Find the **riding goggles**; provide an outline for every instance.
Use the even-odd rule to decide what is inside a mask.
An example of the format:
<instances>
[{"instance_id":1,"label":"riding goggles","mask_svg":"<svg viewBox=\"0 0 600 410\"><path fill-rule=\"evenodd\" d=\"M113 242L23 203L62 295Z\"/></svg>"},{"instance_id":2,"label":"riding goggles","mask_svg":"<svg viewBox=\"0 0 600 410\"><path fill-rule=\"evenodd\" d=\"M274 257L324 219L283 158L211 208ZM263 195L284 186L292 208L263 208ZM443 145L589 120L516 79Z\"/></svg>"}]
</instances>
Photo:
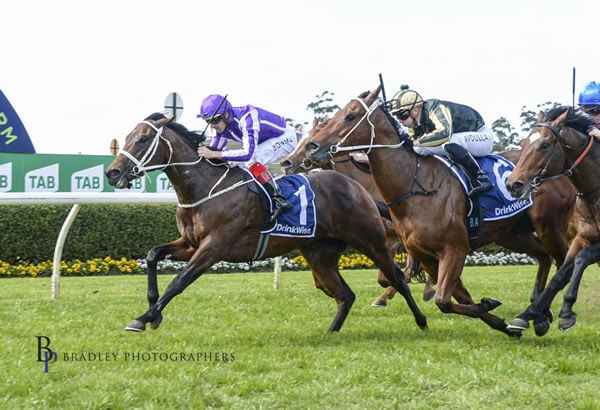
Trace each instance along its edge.
<instances>
[{"instance_id":1,"label":"riding goggles","mask_svg":"<svg viewBox=\"0 0 600 410\"><path fill-rule=\"evenodd\" d=\"M586 113L590 115L599 115L600 113L600 106L589 106L591 107L582 106L581 109Z\"/></svg>"},{"instance_id":2,"label":"riding goggles","mask_svg":"<svg viewBox=\"0 0 600 410\"><path fill-rule=\"evenodd\" d=\"M410 115L410 110L403 110L399 112L395 114L394 115L400 120L406 120Z\"/></svg>"},{"instance_id":3,"label":"riding goggles","mask_svg":"<svg viewBox=\"0 0 600 410\"><path fill-rule=\"evenodd\" d=\"M207 117L203 119L209 124L215 124L222 120L223 119L223 115L219 114L212 117Z\"/></svg>"}]
</instances>

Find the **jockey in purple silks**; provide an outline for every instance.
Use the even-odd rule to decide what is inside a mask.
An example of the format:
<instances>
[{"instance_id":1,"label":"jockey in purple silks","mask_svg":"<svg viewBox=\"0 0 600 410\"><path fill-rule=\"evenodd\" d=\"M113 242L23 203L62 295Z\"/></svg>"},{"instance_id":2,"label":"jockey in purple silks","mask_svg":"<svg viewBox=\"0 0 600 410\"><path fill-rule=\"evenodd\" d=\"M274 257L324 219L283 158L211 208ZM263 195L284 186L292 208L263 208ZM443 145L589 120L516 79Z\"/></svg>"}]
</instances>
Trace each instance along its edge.
<instances>
[{"instance_id":1,"label":"jockey in purple silks","mask_svg":"<svg viewBox=\"0 0 600 410\"><path fill-rule=\"evenodd\" d=\"M282 212L292 208L291 204L282 196L278 186L265 166L293 152L297 141L295 130L286 124L285 119L281 116L251 105L239 107L232 107L225 97L217 94L211 94L203 100L200 111L197 117L202 118L215 130L216 134L209 147L200 146L197 151L200 156L207 158L217 158L229 162L234 162L243 167L247 168L267 190L273 200L274 209L271 221L275 221ZM239 142L242 146L238 149L225 149L230 140Z\"/></svg>"},{"instance_id":2,"label":"jockey in purple silks","mask_svg":"<svg viewBox=\"0 0 600 410\"><path fill-rule=\"evenodd\" d=\"M589 135L600 140L600 82L593 81L585 85L579 96L579 104L581 109L588 114L591 120L595 123L596 127L591 127L588 131Z\"/></svg>"}]
</instances>

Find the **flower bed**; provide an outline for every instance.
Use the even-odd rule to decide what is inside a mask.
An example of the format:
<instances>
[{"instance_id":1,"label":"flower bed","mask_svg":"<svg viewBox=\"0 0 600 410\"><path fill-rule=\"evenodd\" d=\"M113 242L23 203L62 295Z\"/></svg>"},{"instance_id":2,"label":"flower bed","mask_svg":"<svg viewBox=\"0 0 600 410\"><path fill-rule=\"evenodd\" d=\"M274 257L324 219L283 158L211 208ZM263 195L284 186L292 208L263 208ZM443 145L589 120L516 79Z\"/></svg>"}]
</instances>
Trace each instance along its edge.
<instances>
[{"instance_id":1,"label":"flower bed","mask_svg":"<svg viewBox=\"0 0 600 410\"><path fill-rule=\"evenodd\" d=\"M146 260L135 260L123 258L116 260L107 257L103 259L98 258L85 261L78 260L61 262L60 269L61 275L68 276L105 275L118 274L145 274L147 270ZM524 254L508 253L501 252L494 254L486 254L482 252L474 252L467 257L466 265L509 265L536 264L535 260ZM53 262L47 261L37 264L31 264L24 262L17 265L13 265L0 260L0 277L25 277L52 276ZM275 259L267 259L250 263L239 263L219 262L211 267L210 271L216 273L269 271L274 269ZM362 254L355 254L348 256L344 255L340 258L339 269L367 269L375 267L373 262ZM282 257L281 262L281 270L305 270L310 268L302 256L292 258ZM187 262L180 262L168 260L159 261L158 268L158 273L175 273L182 270L187 266ZM397 254L394 261L403 266L406 261L406 254Z\"/></svg>"}]
</instances>

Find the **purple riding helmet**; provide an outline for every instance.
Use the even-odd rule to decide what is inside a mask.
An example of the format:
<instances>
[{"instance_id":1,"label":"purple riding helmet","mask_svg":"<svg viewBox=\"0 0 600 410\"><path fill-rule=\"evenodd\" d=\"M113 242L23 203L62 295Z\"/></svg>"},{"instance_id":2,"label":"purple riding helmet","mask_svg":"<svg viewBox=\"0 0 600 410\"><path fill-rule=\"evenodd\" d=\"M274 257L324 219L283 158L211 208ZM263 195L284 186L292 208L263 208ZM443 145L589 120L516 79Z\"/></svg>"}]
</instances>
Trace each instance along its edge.
<instances>
[{"instance_id":1,"label":"purple riding helmet","mask_svg":"<svg viewBox=\"0 0 600 410\"><path fill-rule=\"evenodd\" d=\"M223 101L226 98L218 94L211 94L202 101L200 112L197 116L198 118L202 118L209 121L214 117L218 115L222 115L226 113L230 113L230 118L232 117L231 110L232 112L232 107L228 100Z\"/></svg>"}]
</instances>

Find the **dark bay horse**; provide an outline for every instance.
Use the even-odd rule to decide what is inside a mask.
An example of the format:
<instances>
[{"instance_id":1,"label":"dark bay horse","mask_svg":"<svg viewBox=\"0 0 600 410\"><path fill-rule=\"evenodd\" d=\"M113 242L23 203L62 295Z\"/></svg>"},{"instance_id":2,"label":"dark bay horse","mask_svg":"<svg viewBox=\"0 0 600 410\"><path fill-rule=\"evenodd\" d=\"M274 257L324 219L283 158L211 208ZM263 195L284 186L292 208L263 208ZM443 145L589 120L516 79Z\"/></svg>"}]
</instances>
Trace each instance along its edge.
<instances>
[{"instance_id":1,"label":"dark bay horse","mask_svg":"<svg viewBox=\"0 0 600 410\"><path fill-rule=\"evenodd\" d=\"M559 107L549 111L545 116L541 115L525 141L522 154L507 182L507 187L514 197L526 196L532 189L550 184L557 176L569 175L580 194L577 202L578 230L569 248L565 261L543 291L526 310L511 322L510 328L523 330L529 328L529 321L533 319L536 334L542 336L549 330L550 324L541 312L549 308L556 294L571 281L570 285L564 296L564 303L559 315L559 329L568 330L577 324L576 314L572 309L575 302L584 270L591 264L600 260L600 186L598 182L600 178L600 145L587 135L587 128L594 124L588 117L567 107Z\"/></svg>"},{"instance_id":2,"label":"dark bay horse","mask_svg":"<svg viewBox=\"0 0 600 410\"><path fill-rule=\"evenodd\" d=\"M179 203L176 214L177 225L182 237L172 242L152 248L148 254L148 294L149 310L128 325L126 330L143 331L149 322L154 330L161 324L163 310L170 301L218 261L243 262L252 260L259 241L259 232L263 223L263 209L259 196L249 189L249 184L255 184L246 171L219 161L213 163L197 156L198 135L160 114L153 114L137 125L128 135L122 152L105 171L110 184L118 188L126 188L133 179L143 176L147 170L163 169L177 193ZM341 254L348 244L367 255L384 273L387 279L405 298L419 327L426 328L426 319L413 299L401 270L394 265L393 255L385 245L385 230L376 205L367 192L357 183L336 172L325 171L306 176L315 195L316 229L314 237L306 238L271 236L263 258L277 256L298 248L311 267L316 287L337 301L337 313L328 331L339 331L355 299L354 294L339 273L338 262ZM175 260L189 261L187 267L173 279L160 299L157 284L157 262L168 255Z\"/></svg>"},{"instance_id":3,"label":"dark bay horse","mask_svg":"<svg viewBox=\"0 0 600 410\"><path fill-rule=\"evenodd\" d=\"M438 287L436 303L442 312L459 314L479 318L493 328L512 336L522 334L517 330L509 329L504 321L490 312L502 303L494 299L484 297L479 304L474 302L460 279L467 253L470 251L467 230L465 194L458 180L450 176L447 167L434 157L422 157L415 154L408 139L399 135L387 113L380 106L381 102L377 98L380 88L353 100L335 114L332 120L304 143L308 157L317 164L323 164L343 151L360 150L367 152L375 181L384 198L388 203L395 202L390 208L394 225L408 252L419 260L429 274L437 281ZM567 197L548 202L546 211L539 214L545 218L547 226L556 228L538 230L539 240L533 233L532 225L538 227L529 212L522 212L510 218L486 222L482 235L482 244L494 242L514 251L526 253L539 261L539 265L532 300L543 290L553 260L541 243L548 244L548 249L559 265L563 260L567 249L565 233L571 211L574 196L568 201ZM452 297L459 302L454 304Z\"/></svg>"},{"instance_id":4,"label":"dark bay horse","mask_svg":"<svg viewBox=\"0 0 600 410\"><path fill-rule=\"evenodd\" d=\"M321 167L317 167L307 158L301 139L293 153L287 156L285 160L280 163L282 167L288 174L300 172L306 172L318 169L332 169L360 183L369 193L379 206L386 209L382 214L386 232L387 244L395 252L401 244L393 226L389 212L373 178L366 155L363 159L352 153L341 155L332 159ZM378 283L388 288L372 302L373 307L387 307L387 301L393 298L396 293L396 289L388 284L385 279L385 275L379 269L378 274ZM411 282L415 278L421 277L422 268L418 260L408 256L406 261L405 272L407 282ZM422 298L428 302L435 294L434 283L431 278L427 276ZM328 119L320 123L314 117L312 128L307 134L307 138L313 135L327 124Z\"/></svg>"}]
</instances>

